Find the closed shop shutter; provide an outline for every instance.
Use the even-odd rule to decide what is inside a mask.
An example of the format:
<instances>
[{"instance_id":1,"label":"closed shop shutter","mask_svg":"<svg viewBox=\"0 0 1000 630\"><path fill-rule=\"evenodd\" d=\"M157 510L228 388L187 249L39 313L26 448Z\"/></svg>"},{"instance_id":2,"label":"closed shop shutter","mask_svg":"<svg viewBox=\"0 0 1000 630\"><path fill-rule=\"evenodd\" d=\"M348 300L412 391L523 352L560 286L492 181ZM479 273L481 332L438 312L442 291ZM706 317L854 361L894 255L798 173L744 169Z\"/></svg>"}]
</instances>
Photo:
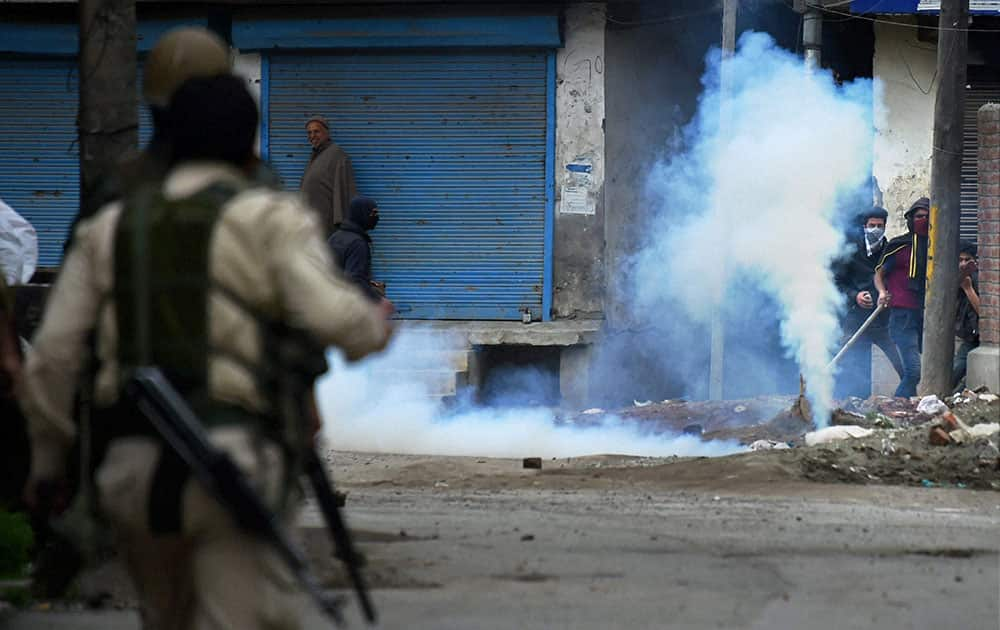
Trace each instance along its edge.
<instances>
[{"instance_id":1,"label":"closed shop shutter","mask_svg":"<svg viewBox=\"0 0 1000 630\"><path fill-rule=\"evenodd\" d=\"M378 200L383 217L375 233L374 275L388 284L388 293L404 317L443 319L517 319L528 309L536 320L542 316L547 188L549 69L548 52L369 53L357 54L317 53L310 56L272 53L267 63L268 155L288 187L296 190L310 154L303 123L312 114L322 114L330 120L332 139L352 157L360 192Z\"/></svg>"},{"instance_id":2,"label":"closed shop shutter","mask_svg":"<svg viewBox=\"0 0 1000 630\"><path fill-rule=\"evenodd\" d=\"M68 228L79 208L79 168L76 123L78 97L76 63L68 59L0 59L0 197L35 226L39 240L39 267L49 267L59 265Z\"/></svg>"},{"instance_id":3,"label":"closed shop shutter","mask_svg":"<svg viewBox=\"0 0 1000 630\"><path fill-rule=\"evenodd\" d=\"M39 242L39 267L57 267L61 262L69 228L79 209L79 156L76 122L78 106L78 73L76 60L67 58L17 58L0 59L0 197L35 226ZM140 143L145 145L151 134L151 120L147 107L140 106Z\"/></svg>"},{"instance_id":4,"label":"closed shop shutter","mask_svg":"<svg viewBox=\"0 0 1000 630\"><path fill-rule=\"evenodd\" d=\"M978 124L977 120L978 110L988 102L1000 102L1000 83L972 83L966 91L965 114L963 129L963 158L962 165L960 239L978 242Z\"/></svg>"}]
</instances>

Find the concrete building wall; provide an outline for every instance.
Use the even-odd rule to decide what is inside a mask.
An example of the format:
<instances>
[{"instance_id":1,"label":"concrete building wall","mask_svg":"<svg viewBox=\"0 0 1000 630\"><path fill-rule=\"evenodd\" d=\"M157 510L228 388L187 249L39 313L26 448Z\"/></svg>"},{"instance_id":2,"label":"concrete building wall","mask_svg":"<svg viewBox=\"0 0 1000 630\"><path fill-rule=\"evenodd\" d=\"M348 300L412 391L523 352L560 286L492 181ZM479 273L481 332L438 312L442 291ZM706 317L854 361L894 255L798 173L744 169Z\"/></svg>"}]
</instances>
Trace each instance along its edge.
<instances>
[{"instance_id":1,"label":"concrete building wall","mask_svg":"<svg viewBox=\"0 0 1000 630\"><path fill-rule=\"evenodd\" d=\"M693 116L701 88L700 79L704 69L704 57L710 47L720 41L720 13L708 12L676 20L642 21L643 15L621 15L625 24L609 23L606 37L607 63L607 167L605 202L606 206L607 290L606 317L610 328L620 330L641 326L646 323L635 321L627 306L630 300L631 282L630 259L649 236L648 228L656 200L648 193L647 179L655 164L665 156L670 140Z\"/></svg>"},{"instance_id":2,"label":"concrete building wall","mask_svg":"<svg viewBox=\"0 0 1000 630\"><path fill-rule=\"evenodd\" d=\"M663 399L681 395L680 381L670 360L662 355L661 332L650 323L660 323L674 316L670 313L635 313L629 306L634 288L630 261L641 245L658 236L649 232L649 225L660 201L647 187L648 176L658 161L666 156L671 138L689 121L695 112L706 51L720 40L720 14L697 2L675 9L686 17L672 20L663 19L663 6L648 2L648 13L640 10L630 13L617 6L606 32L607 71L606 84L607 94L605 208L607 298L605 303L606 329L596 355L590 386L597 402L603 405L623 404L631 400ZM705 340L690 339L692 347Z\"/></svg>"},{"instance_id":3,"label":"concrete building wall","mask_svg":"<svg viewBox=\"0 0 1000 630\"><path fill-rule=\"evenodd\" d=\"M981 346L970 353L968 361L967 385L973 388L985 385L995 392L1000 392L1000 104L987 104L978 111L978 127L979 149L978 161L979 235L979 293L981 300L981 308L979 324Z\"/></svg>"},{"instance_id":4,"label":"concrete building wall","mask_svg":"<svg viewBox=\"0 0 1000 630\"><path fill-rule=\"evenodd\" d=\"M916 17L891 18L908 26L880 23L875 24L874 75L880 86L884 108L876 113L873 171L883 195L883 204L890 214L887 230L889 237L905 232L905 221L902 215L917 198L929 195L931 166L934 107L937 85L935 77L936 61L935 44L919 41L917 37Z\"/></svg>"},{"instance_id":5,"label":"concrete building wall","mask_svg":"<svg viewBox=\"0 0 1000 630\"><path fill-rule=\"evenodd\" d=\"M603 310L604 288L604 227L605 213L604 190L605 155L604 121L605 115L605 2L570 4L565 11L564 47L557 52L556 78L555 215L553 258L553 315L557 318L600 318Z\"/></svg>"}]
</instances>

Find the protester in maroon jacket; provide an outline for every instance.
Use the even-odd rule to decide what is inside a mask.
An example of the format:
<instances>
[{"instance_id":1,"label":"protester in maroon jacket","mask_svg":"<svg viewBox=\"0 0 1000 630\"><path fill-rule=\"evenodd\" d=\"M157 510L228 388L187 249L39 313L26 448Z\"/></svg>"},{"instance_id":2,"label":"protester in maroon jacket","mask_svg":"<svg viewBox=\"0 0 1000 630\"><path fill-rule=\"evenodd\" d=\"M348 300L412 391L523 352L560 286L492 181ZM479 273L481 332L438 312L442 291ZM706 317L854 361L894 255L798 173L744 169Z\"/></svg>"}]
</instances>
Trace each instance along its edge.
<instances>
[{"instance_id":1,"label":"protester in maroon jacket","mask_svg":"<svg viewBox=\"0 0 1000 630\"><path fill-rule=\"evenodd\" d=\"M930 205L929 198L921 198L915 202L904 215L907 221L908 233L889 241L875 270L875 285L879 294L878 303L890 308L889 330L890 336L898 349L903 366L903 375L894 395L898 397L908 397L916 395L916 390L920 377L920 356L922 337L924 297L925 291Z\"/></svg>"}]
</instances>

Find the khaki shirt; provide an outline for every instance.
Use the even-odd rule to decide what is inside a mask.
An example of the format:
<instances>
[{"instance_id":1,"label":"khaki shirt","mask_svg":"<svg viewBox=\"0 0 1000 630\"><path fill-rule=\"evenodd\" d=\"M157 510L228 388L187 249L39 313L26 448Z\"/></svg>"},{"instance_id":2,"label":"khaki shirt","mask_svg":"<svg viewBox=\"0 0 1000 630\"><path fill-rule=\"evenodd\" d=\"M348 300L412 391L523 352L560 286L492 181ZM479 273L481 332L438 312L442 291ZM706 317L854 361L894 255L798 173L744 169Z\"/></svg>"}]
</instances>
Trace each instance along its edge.
<instances>
[{"instance_id":1,"label":"khaki shirt","mask_svg":"<svg viewBox=\"0 0 1000 630\"><path fill-rule=\"evenodd\" d=\"M351 360L384 347L388 329L366 297L335 270L317 224L317 217L294 195L256 187L237 194L223 208L209 247L210 279L264 315L311 333L320 343L340 347ZM48 301L45 316L37 333L25 369L22 398L32 440L32 474L35 479L61 475L66 452L74 439L73 402L87 350L87 334L96 327L98 331L96 350L100 365L95 384L95 404L111 405L118 396L117 334L112 295L114 272L114 238L122 204L118 201L104 206L94 217L81 222ZM209 357L209 390L215 399L263 412L265 402L255 386L255 376L249 368L267 358L261 356L262 342L254 318L222 292L211 292L208 305L210 343L221 351ZM168 199L185 198L216 182L246 183L240 173L225 164L203 162L184 164L169 173L162 189Z\"/></svg>"}]
</instances>

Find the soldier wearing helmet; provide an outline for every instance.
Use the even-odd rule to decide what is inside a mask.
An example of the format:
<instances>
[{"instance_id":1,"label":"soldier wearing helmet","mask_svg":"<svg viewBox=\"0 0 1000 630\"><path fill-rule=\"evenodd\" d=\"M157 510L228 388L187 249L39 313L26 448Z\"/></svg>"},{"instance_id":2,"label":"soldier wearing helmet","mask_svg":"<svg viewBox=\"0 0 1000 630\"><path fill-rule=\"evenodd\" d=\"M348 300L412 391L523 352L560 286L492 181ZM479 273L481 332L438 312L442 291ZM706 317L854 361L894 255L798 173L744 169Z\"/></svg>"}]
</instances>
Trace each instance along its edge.
<instances>
[{"instance_id":1,"label":"soldier wearing helmet","mask_svg":"<svg viewBox=\"0 0 1000 630\"><path fill-rule=\"evenodd\" d=\"M190 78L177 87L161 122L169 157L163 181L107 205L80 224L24 370L23 403L31 431L32 468L24 498L37 507L44 487L58 487L66 475L67 450L82 430L70 418L74 394L88 360L98 363L93 379L93 482L101 514L107 519L141 599L144 628L238 628L243 630L300 628L301 606L294 583L274 552L263 541L243 531L169 450L124 387L136 367L157 365L196 412L213 445L229 455L277 517L292 523L298 465L319 428L318 413L309 410L313 380L326 369L324 348L337 345L352 360L381 349L389 341L391 304L375 305L336 270L320 232L319 219L297 196L261 186L252 180L253 141L259 114L243 80L227 74ZM292 360L283 351L301 339L310 340ZM302 387L285 387L277 380L291 377Z\"/></svg>"},{"instance_id":2,"label":"soldier wearing helmet","mask_svg":"<svg viewBox=\"0 0 1000 630\"><path fill-rule=\"evenodd\" d=\"M146 185L159 183L166 174L170 157L170 148L166 138L165 116L173 94L187 79L204 78L230 73L231 67L230 53L227 44L214 33L199 27L180 27L170 31L160 38L144 63L143 97L150 110L153 126L153 135L145 148L123 159L116 172L109 175L96 195L92 207L82 209L70 229L68 247L78 222L94 213L102 206ZM257 157L255 181L276 188L282 186L276 173Z\"/></svg>"}]
</instances>

